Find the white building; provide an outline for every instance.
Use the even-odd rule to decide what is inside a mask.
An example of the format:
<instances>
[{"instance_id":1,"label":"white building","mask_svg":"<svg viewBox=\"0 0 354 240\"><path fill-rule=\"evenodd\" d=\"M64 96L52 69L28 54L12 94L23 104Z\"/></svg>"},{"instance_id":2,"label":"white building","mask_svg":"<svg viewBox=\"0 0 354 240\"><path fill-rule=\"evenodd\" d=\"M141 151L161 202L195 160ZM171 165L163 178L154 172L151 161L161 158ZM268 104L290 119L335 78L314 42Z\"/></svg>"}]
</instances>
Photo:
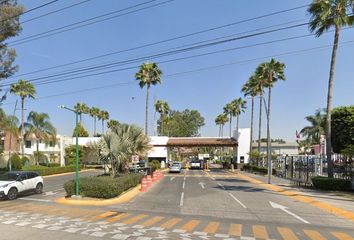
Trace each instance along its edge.
<instances>
[{"instance_id":1,"label":"white building","mask_svg":"<svg viewBox=\"0 0 354 240\"><path fill-rule=\"evenodd\" d=\"M272 142L271 145L271 150L273 154L280 155L298 155L299 153L299 147L298 143L294 142L288 142L282 143L276 142ZM266 154L267 152L267 143L265 142L261 142L261 151L259 152ZM255 143L255 141L252 145L252 149L254 150L258 150L258 143Z\"/></svg>"},{"instance_id":2,"label":"white building","mask_svg":"<svg viewBox=\"0 0 354 240\"><path fill-rule=\"evenodd\" d=\"M237 163L245 163L245 164L249 162L250 141L250 128L240 128L237 135L237 130L234 130L233 135L236 140L237 138L238 144L238 150L237 159Z\"/></svg>"}]
</instances>

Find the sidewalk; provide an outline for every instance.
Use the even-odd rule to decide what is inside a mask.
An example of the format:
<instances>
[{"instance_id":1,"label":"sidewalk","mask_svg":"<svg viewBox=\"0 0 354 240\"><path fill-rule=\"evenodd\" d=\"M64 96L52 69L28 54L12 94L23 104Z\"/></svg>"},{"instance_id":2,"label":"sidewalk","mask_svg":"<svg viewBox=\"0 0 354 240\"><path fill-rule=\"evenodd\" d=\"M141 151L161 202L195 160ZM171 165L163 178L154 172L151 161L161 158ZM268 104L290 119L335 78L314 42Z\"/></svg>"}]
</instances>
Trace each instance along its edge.
<instances>
[{"instance_id":1,"label":"sidewalk","mask_svg":"<svg viewBox=\"0 0 354 240\"><path fill-rule=\"evenodd\" d=\"M290 184L290 180L272 176L271 180L271 184L286 189L286 190L298 192L305 196L310 197L318 201L326 203L353 213L354 213L354 193L349 192L331 191L325 191L295 186ZM245 175L251 177L262 182L267 183L268 181L268 176L258 175L242 171L239 172Z\"/></svg>"}]
</instances>

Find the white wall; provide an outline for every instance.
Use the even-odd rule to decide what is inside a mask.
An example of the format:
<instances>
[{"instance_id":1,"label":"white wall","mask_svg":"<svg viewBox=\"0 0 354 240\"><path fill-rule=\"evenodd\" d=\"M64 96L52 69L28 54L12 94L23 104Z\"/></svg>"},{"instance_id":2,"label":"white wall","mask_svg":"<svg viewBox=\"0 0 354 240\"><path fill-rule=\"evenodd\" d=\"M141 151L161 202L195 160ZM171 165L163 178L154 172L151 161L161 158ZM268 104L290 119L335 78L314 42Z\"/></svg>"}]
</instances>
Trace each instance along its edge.
<instances>
[{"instance_id":1,"label":"white wall","mask_svg":"<svg viewBox=\"0 0 354 240\"><path fill-rule=\"evenodd\" d=\"M166 158L167 160L167 147L153 147L148 154L148 158ZM166 145L168 140L168 137L160 136L162 137L155 136L151 136L150 139L150 144L153 145Z\"/></svg>"},{"instance_id":2,"label":"white wall","mask_svg":"<svg viewBox=\"0 0 354 240\"><path fill-rule=\"evenodd\" d=\"M249 157L250 141L250 128L245 128L241 129L241 127L238 132L238 144L239 142L238 149L238 154L237 163L241 163L241 157L245 158L243 159L244 163L248 163L249 161ZM234 134L233 135L235 139L237 137L236 130L234 130Z\"/></svg>"}]
</instances>

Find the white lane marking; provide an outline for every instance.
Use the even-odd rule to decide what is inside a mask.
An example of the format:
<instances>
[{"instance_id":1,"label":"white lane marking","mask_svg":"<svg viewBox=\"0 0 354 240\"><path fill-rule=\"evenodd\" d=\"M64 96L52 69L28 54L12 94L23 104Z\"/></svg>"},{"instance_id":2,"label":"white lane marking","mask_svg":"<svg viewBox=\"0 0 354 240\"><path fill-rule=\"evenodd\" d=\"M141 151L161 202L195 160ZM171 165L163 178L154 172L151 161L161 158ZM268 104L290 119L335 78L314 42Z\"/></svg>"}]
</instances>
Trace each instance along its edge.
<instances>
[{"instance_id":1,"label":"white lane marking","mask_svg":"<svg viewBox=\"0 0 354 240\"><path fill-rule=\"evenodd\" d=\"M172 181L176 178L174 177L172 177L171 176L170 181Z\"/></svg>"},{"instance_id":2,"label":"white lane marking","mask_svg":"<svg viewBox=\"0 0 354 240\"><path fill-rule=\"evenodd\" d=\"M225 188L222 184L218 183L217 183L224 191L225 189Z\"/></svg>"},{"instance_id":3,"label":"white lane marking","mask_svg":"<svg viewBox=\"0 0 354 240\"><path fill-rule=\"evenodd\" d=\"M182 185L183 190L185 187L185 180Z\"/></svg>"},{"instance_id":4,"label":"white lane marking","mask_svg":"<svg viewBox=\"0 0 354 240\"><path fill-rule=\"evenodd\" d=\"M232 194L229 192L229 195L237 202L244 208L247 209L247 207L239 200Z\"/></svg>"},{"instance_id":5,"label":"white lane marking","mask_svg":"<svg viewBox=\"0 0 354 240\"><path fill-rule=\"evenodd\" d=\"M180 202L180 206L183 206L184 196L184 192L182 192L181 195Z\"/></svg>"},{"instance_id":6,"label":"white lane marking","mask_svg":"<svg viewBox=\"0 0 354 240\"><path fill-rule=\"evenodd\" d=\"M283 206L279 204L269 201L270 204L273 208L282 210L283 211L297 219L304 223L309 224L311 223L307 221L294 213L292 213L292 212L288 210L286 206Z\"/></svg>"},{"instance_id":7,"label":"white lane marking","mask_svg":"<svg viewBox=\"0 0 354 240\"><path fill-rule=\"evenodd\" d=\"M200 185L203 190L205 187L205 183L201 182L197 183Z\"/></svg>"},{"instance_id":8,"label":"white lane marking","mask_svg":"<svg viewBox=\"0 0 354 240\"><path fill-rule=\"evenodd\" d=\"M215 180L215 178L213 177L210 178L213 180Z\"/></svg>"},{"instance_id":9,"label":"white lane marking","mask_svg":"<svg viewBox=\"0 0 354 240\"><path fill-rule=\"evenodd\" d=\"M26 197L22 197L24 198L19 198L19 199L28 201L32 201L45 202L53 202L51 200L43 199L38 199Z\"/></svg>"}]
</instances>

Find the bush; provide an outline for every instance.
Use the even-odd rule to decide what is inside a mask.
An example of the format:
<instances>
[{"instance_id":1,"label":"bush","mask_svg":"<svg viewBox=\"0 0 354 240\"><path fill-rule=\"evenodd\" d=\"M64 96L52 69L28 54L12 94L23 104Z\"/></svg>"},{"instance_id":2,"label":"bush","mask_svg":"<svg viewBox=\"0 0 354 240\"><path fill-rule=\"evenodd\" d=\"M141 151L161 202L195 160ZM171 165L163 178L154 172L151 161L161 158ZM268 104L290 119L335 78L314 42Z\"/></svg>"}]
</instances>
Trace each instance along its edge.
<instances>
[{"instance_id":1,"label":"bush","mask_svg":"<svg viewBox=\"0 0 354 240\"><path fill-rule=\"evenodd\" d=\"M317 176L312 178L311 178L313 185L315 188L323 190L350 190L351 186L351 182L350 180L331 178L319 176Z\"/></svg>"},{"instance_id":2,"label":"bush","mask_svg":"<svg viewBox=\"0 0 354 240\"><path fill-rule=\"evenodd\" d=\"M266 167L262 167L246 164L244 166L243 164L242 170L245 171L251 172L255 172L263 174L267 174L268 173L268 169ZM274 169L272 169L272 175L275 175L276 174L276 170Z\"/></svg>"},{"instance_id":3,"label":"bush","mask_svg":"<svg viewBox=\"0 0 354 240\"><path fill-rule=\"evenodd\" d=\"M29 171L34 171L38 172L39 175L43 176L57 174L71 172L75 172L76 169L74 165L67 166L63 167L48 167L39 165L37 166L26 166L22 168L22 170Z\"/></svg>"},{"instance_id":4,"label":"bush","mask_svg":"<svg viewBox=\"0 0 354 240\"><path fill-rule=\"evenodd\" d=\"M125 191L133 187L137 186L140 182L143 176L139 174L124 174L113 178L109 176L100 176L92 177L80 178L80 195L85 197L100 198L106 199L113 198L118 196ZM68 196L75 195L75 181L71 180L64 184L64 188Z\"/></svg>"},{"instance_id":5,"label":"bush","mask_svg":"<svg viewBox=\"0 0 354 240\"><path fill-rule=\"evenodd\" d=\"M48 165L46 166L51 167L60 167L60 164L58 163L48 163Z\"/></svg>"},{"instance_id":6,"label":"bush","mask_svg":"<svg viewBox=\"0 0 354 240\"><path fill-rule=\"evenodd\" d=\"M30 159L28 157L24 156L24 158L23 156L21 160L22 166L26 166L30 165Z\"/></svg>"},{"instance_id":7,"label":"bush","mask_svg":"<svg viewBox=\"0 0 354 240\"><path fill-rule=\"evenodd\" d=\"M157 160L151 160L153 161L149 162L149 166L153 169L151 170L154 171L161 168L161 165L159 161Z\"/></svg>"},{"instance_id":8,"label":"bush","mask_svg":"<svg viewBox=\"0 0 354 240\"><path fill-rule=\"evenodd\" d=\"M9 162L8 163L8 167L11 161L11 163L12 170L20 170L22 167L22 163L21 159L18 154L13 154L13 156L12 154Z\"/></svg>"}]
</instances>

